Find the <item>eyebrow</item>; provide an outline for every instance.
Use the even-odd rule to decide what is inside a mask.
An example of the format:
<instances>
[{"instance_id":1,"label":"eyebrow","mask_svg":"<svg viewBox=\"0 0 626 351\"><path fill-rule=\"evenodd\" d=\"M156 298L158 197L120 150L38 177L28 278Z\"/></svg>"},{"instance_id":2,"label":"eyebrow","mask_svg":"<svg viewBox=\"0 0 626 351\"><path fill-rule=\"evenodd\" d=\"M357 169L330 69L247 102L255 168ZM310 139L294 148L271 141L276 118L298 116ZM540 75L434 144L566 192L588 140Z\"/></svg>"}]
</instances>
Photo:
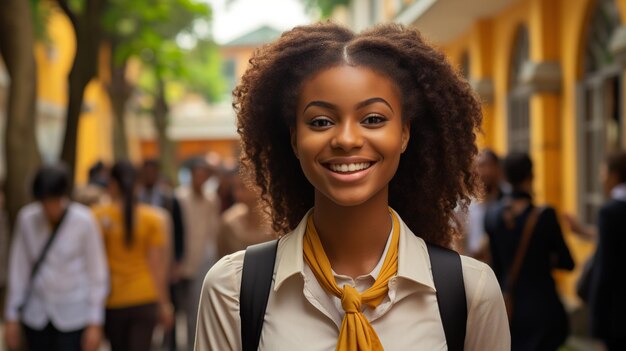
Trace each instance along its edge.
<instances>
[{"instance_id":1,"label":"eyebrow","mask_svg":"<svg viewBox=\"0 0 626 351\"><path fill-rule=\"evenodd\" d=\"M389 103L384 99L379 97L375 97L362 101L355 105L356 109L360 109L364 107L378 102L383 103L390 108L392 112L395 112ZM307 104L303 110L304 113L309 107L315 106L324 108L328 109L332 109L336 110L337 106L331 103L323 101L316 100L311 102Z\"/></svg>"},{"instance_id":2,"label":"eyebrow","mask_svg":"<svg viewBox=\"0 0 626 351\"><path fill-rule=\"evenodd\" d=\"M379 97L375 97L366 100L357 104L355 108L360 109L368 105L379 102L382 103L383 103L388 106L391 110L393 112L394 112L393 108L391 106L385 99Z\"/></svg>"}]
</instances>

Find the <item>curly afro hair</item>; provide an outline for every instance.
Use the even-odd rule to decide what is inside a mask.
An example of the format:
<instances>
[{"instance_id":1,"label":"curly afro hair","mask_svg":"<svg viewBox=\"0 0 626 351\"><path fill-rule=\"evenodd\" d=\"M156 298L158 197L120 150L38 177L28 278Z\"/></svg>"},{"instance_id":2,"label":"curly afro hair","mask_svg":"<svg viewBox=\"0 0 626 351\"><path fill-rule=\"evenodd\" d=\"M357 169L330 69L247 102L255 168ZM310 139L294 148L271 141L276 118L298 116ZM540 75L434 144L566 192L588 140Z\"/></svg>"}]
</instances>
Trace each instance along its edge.
<instances>
[{"instance_id":1,"label":"curly afro hair","mask_svg":"<svg viewBox=\"0 0 626 351\"><path fill-rule=\"evenodd\" d=\"M447 61L443 54L424 41L418 31L395 24L380 25L358 34L336 24L325 22L295 28L282 34L276 41L257 50L250 60L250 66L233 92L235 109L238 117L238 131L242 140L242 164L244 172L260 191L261 198L266 205L275 231L280 235L292 231L304 215L314 205L314 189L305 177L290 145L290 128L295 127L296 103L301 86L306 79L315 73L334 66L345 65L366 67L387 76L396 83L402 95L403 117L411 122L411 137L406 150L402 155L398 169L389 186L389 203L400 215L412 231L426 241L437 245L450 247L454 236L459 234L459 229L452 218L453 211L459 205L466 208L472 196L479 191L475 181L473 161L478 151L474 141L482 119L480 104L469 85Z\"/></svg>"}]
</instances>

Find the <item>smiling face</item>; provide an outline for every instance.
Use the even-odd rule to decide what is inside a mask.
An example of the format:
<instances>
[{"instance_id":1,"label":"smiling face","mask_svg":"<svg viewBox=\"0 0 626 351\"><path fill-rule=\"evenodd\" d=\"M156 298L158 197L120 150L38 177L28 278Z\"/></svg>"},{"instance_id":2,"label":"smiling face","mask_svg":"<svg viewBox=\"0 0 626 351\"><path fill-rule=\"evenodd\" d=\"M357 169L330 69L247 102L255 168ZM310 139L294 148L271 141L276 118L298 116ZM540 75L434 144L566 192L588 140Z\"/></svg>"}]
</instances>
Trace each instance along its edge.
<instances>
[{"instance_id":1,"label":"smiling face","mask_svg":"<svg viewBox=\"0 0 626 351\"><path fill-rule=\"evenodd\" d=\"M382 192L386 195L388 191L388 185L397 170L401 154L406 147L409 137L409 123L402 120L401 97L395 84L386 77L368 68L342 65L320 71L304 82L297 103L295 130L292 130L292 145L305 175L316 191L316 197L323 196L341 206L356 206L364 203Z\"/></svg>"}]
</instances>

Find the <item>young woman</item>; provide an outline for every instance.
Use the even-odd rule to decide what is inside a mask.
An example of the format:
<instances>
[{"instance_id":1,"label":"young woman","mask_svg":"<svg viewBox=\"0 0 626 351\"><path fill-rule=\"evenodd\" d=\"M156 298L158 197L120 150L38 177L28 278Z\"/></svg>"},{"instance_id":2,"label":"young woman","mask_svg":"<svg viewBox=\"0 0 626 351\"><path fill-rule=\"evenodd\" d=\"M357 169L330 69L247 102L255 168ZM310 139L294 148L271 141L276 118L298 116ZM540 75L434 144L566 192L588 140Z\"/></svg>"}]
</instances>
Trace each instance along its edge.
<instances>
[{"instance_id":1,"label":"young woman","mask_svg":"<svg viewBox=\"0 0 626 351\"><path fill-rule=\"evenodd\" d=\"M157 323L161 322L166 329L173 324L173 313L167 289L165 272L167 267L166 250L165 222L160 212L150 206L139 204L136 199L137 173L132 164L126 161L120 161L112 167L109 182L109 190L111 194L112 203L94 208L94 212L99 222L104 237L111 278L111 290L106 304L105 333L111 344L112 351L147 351L151 349L152 334Z\"/></svg>"},{"instance_id":2,"label":"young woman","mask_svg":"<svg viewBox=\"0 0 626 351\"><path fill-rule=\"evenodd\" d=\"M391 24L376 27L357 35L335 24L325 23L294 28L275 42L257 51L234 94L244 154L242 162L261 191L261 198L270 208L274 230L282 236L278 244L273 281L263 325L259 350L438 350L447 349L425 242L448 247L458 230L450 219L459 201L465 206L477 188L471 164L476 154L475 133L481 121L480 106L467 83L461 79L442 54L424 42L418 31ZM244 252L238 252L219 261L208 273L204 283L196 339L197 350L241 350L239 298ZM462 265L468 312L465 350L508 350L509 332L503 300L494 274L485 264L463 256Z\"/></svg>"}]
</instances>

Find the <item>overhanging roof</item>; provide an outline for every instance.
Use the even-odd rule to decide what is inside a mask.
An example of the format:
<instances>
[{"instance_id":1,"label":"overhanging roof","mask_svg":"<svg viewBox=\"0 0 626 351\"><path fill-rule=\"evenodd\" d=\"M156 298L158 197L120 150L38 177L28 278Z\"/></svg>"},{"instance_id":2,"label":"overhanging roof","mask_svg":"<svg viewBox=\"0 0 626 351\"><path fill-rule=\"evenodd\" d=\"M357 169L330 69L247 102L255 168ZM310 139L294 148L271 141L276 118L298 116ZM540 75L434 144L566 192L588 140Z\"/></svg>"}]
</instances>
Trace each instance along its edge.
<instances>
[{"instance_id":1,"label":"overhanging roof","mask_svg":"<svg viewBox=\"0 0 626 351\"><path fill-rule=\"evenodd\" d=\"M456 38L466 32L474 22L480 19L492 16L518 1L519 0L416 0L405 8L396 16L395 21L406 25L413 25L425 35L430 40L442 44L446 43Z\"/></svg>"}]
</instances>

